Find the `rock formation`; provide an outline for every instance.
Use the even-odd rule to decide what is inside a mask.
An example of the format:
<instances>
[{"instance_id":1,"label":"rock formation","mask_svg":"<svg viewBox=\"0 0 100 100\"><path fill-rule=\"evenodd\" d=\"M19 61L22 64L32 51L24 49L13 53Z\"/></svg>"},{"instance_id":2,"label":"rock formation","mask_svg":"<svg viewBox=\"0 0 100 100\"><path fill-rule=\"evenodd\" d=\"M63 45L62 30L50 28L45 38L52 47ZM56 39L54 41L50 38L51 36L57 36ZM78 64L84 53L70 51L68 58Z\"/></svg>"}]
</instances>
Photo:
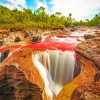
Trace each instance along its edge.
<instances>
[{"instance_id":1,"label":"rock formation","mask_svg":"<svg viewBox=\"0 0 100 100\"><path fill-rule=\"evenodd\" d=\"M99 100L100 98L100 39L98 38L93 38L95 39L88 40L79 44L78 45L75 49L76 53L77 67L81 68L81 72L80 73L73 81L68 84L64 86L62 90L57 97L56 100Z\"/></svg>"},{"instance_id":2,"label":"rock formation","mask_svg":"<svg viewBox=\"0 0 100 100\"><path fill-rule=\"evenodd\" d=\"M5 65L4 67L3 65L1 69L0 67L0 100L43 100L42 95L42 91L36 84L32 84L31 82L27 80L25 74L16 67L17 66L11 65Z\"/></svg>"},{"instance_id":3,"label":"rock formation","mask_svg":"<svg viewBox=\"0 0 100 100\"><path fill-rule=\"evenodd\" d=\"M15 52L11 52L10 50L10 54L0 65L0 89L2 89L2 91L0 91L0 98L3 100L4 97L7 97L4 100L35 100L51 100L52 97L49 97L52 95L49 95L45 89L45 84L43 83L45 83L39 71L32 60L32 53L34 54L32 50L32 49L27 48L23 47L22 48L16 49Z\"/></svg>"}]
</instances>

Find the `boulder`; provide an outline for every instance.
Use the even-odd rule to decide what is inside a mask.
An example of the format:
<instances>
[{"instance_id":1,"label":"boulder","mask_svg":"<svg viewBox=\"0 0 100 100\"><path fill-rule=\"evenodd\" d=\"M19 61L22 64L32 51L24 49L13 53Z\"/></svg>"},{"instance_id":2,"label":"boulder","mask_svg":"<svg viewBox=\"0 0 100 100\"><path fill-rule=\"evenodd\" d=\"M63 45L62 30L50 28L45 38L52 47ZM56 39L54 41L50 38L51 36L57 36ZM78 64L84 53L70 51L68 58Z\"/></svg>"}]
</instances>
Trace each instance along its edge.
<instances>
[{"instance_id":1,"label":"boulder","mask_svg":"<svg viewBox=\"0 0 100 100\"><path fill-rule=\"evenodd\" d=\"M41 41L41 36L36 36L32 37L32 41L31 39L32 43L36 43Z\"/></svg>"},{"instance_id":2,"label":"boulder","mask_svg":"<svg viewBox=\"0 0 100 100\"><path fill-rule=\"evenodd\" d=\"M21 41L20 37L15 37L14 43L15 42L20 42Z\"/></svg>"},{"instance_id":3,"label":"boulder","mask_svg":"<svg viewBox=\"0 0 100 100\"><path fill-rule=\"evenodd\" d=\"M85 34L84 37L86 39L91 39L96 37L96 35L94 34Z\"/></svg>"}]
</instances>

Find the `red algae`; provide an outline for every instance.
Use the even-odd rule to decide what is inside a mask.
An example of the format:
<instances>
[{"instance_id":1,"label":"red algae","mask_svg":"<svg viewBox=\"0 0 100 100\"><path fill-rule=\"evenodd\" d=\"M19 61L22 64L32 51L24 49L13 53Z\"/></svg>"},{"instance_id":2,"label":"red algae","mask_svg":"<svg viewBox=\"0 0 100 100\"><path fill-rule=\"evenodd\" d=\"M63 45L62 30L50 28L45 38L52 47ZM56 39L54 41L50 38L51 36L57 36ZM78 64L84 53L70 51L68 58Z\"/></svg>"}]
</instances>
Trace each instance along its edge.
<instances>
[{"instance_id":1,"label":"red algae","mask_svg":"<svg viewBox=\"0 0 100 100\"><path fill-rule=\"evenodd\" d=\"M44 49L54 50L58 50L67 51L65 50L69 51L73 51L76 45L73 43L60 42L51 40L48 40L46 41L34 44L27 45L26 47L27 47L31 48L35 50L41 49L44 50L42 49L46 50Z\"/></svg>"},{"instance_id":2,"label":"red algae","mask_svg":"<svg viewBox=\"0 0 100 100\"><path fill-rule=\"evenodd\" d=\"M15 46L9 46L2 48L0 48L0 52L2 52L8 49L11 49L12 51L22 46L17 45Z\"/></svg>"}]
</instances>

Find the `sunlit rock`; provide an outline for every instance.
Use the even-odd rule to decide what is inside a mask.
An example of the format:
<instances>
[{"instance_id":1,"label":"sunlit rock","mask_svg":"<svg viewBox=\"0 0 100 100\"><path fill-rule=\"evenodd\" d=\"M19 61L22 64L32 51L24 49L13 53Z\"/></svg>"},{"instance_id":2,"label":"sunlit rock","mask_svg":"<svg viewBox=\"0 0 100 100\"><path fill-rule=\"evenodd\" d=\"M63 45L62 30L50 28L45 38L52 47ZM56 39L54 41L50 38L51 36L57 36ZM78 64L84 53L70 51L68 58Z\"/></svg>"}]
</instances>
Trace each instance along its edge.
<instances>
[{"instance_id":1,"label":"sunlit rock","mask_svg":"<svg viewBox=\"0 0 100 100\"><path fill-rule=\"evenodd\" d=\"M66 85L65 85L58 95L56 99L57 100L71 100L69 99L74 100L99 100L100 98L100 85L99 87L100 81L99 83L100 77L99 72L98 72L100 68L100 62L99 64L100 58L100 40L96 38L96 39L89 40L85 42L83 42L80 44L75 48L76 54L76 56L77 66L80 70L81 68L80 73L73 81Z\"/></svg>"},{"instance_id":2,"label":"sunlit rock","mask_svg":"<svg viewBox=\"0 0 100 100\"><path fill-rule=\"evenodd\" d=\"M14 53L13 51L11 55L10 53L10 57L9 55L0 65L0 67L4 68L2 67L5 66L9 66L14 65L13 68L14 66L16 70L16 68L22 72L26 79L27 80L28 80L30 84L31 82L31 87L33 83L33 89L35 89L34 87L34 83L37 87L36 92L32 90L33 91L29 90L26 90L32 93L27 96L36 94L36 96L37 100L42 100L37 98L44 98L42 99L45 100L52 100L53 96L53 94L49 87L49 83L47 78L43 78L40 71L39 70L36 66L37 66L34 61L34 59L32 59L32 51L33 53L32 49L29 49L24 47L22 48L16 49ZM21 77L23 76L19 76L19 80ZM22 82L23 83L22 86L26 85ZM46 77L46 70L44 74L45 74ZM11 78L13 78L12 75ZM39 88L39 92L38 89L38 87ZM24 91L23 89L22 93ZM40 93L39 95L38 92ZM23 97L24 99L24 94ZM25 93L27 93L26 91ZM17 79L17 76L16 77ZM9 88L9 85L8 86ZM6 97L6 94L5 95ZM42 94L42 97L41 96Z\"/></svg>"},{"instance_id":3,"label":"sunlit rock","mask_svg":"<svg viewBox=\"0 0 100 100\"><path fill-rule=\"evenodd\" d=\"M32 83L28 80L27 79L25 73L17 68L17 66L13 65L4 65L6 66L2 66L0 69L0 99L3 100L28 100L26 99L35 100L43 100L42 93L42 89L37 85Z\"/></svg>"}]
</instances>

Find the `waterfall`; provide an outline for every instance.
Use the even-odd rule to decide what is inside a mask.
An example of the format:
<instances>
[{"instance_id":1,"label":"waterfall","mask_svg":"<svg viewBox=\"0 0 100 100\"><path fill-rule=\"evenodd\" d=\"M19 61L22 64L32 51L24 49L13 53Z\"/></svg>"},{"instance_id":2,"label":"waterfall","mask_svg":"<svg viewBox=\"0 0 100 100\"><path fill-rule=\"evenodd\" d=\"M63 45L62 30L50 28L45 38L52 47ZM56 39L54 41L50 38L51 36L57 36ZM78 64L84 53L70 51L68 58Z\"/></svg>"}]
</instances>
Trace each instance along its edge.
<instances>
[{"instance_id":1,"label":"waterfall","mask_svg":"<svg viewBox=\"0 0 100 100\"><path fill-rule=\"evenodd\" d=\"M58 94L64 85L72 80L74 76L74 68L75 64L74 51L69 51L53 50L49 50L45 51L39 51L36 55L35 53L35 58L40 62L41 62L42 65L46 68L47 68L50 75L53 81L54 85L53 90L55 94Z\"/></svg>"},{"instance_id":2,"label":"waterfall","mask_svg":"<svg viewBox=\"0 0 100 100\"><path fill-rule=\"evenodd\" d=\"M32 56L32 60L36 67L40 73L41 76L44 81L45 86L45 90L47 94L50 98L50 100L53 100L53 97L52 86L55 86L52 84L52 80L51 80L49 75L46 69L34 56L33 54ZM51 81L51 85L50 83Z\"/></svg>"}]
</instances>

